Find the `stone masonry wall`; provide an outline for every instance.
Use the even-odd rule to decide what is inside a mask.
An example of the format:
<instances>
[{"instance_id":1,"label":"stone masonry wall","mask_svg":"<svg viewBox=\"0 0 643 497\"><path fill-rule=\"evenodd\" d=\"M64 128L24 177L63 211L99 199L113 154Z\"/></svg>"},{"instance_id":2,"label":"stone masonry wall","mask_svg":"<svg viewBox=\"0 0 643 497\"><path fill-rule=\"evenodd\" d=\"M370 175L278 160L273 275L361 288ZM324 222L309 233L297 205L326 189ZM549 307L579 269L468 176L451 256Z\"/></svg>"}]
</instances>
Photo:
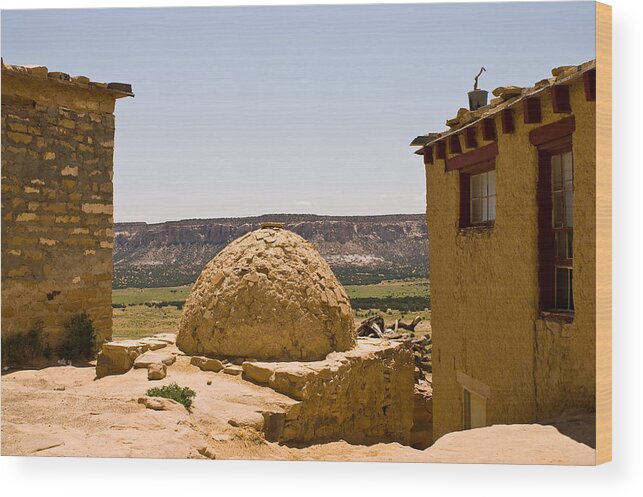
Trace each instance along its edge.
<instances>
[{"instance_id":1,"label":"stone masonry wall","mask_svg":"<svg viewBox=\"0 0 643 497\"><path fill-rule=\"evenodd\" d=\"M3 67L2 94L2 337L26 332L41 320L49 342L54 349L61 344L64 324L76 313L86 311L92 318L99 340L111 339L112 312L111 303L113 219L113 196L114 96L106 92L61 82L50 77L36 77L12 73Z\"/></svg>"},{"instance_id":2,"label":"stone masonry wall","mask_svg":"<svg viewBox=\"0 0 643 497\"><path fill-rule=\"evenodd\" d=\"M412 352L406 344L372 339L359 339L355 348L346 352L333 352L325 360L312 362L243 362L244 378L270 387L299 401L287 411L282 429L275 438L282 443L315 443L342 439L354 444L368 444L382 442L397 442L409 445L413 420L414 398L414 365Z\"/></svg>"}]
</instances>

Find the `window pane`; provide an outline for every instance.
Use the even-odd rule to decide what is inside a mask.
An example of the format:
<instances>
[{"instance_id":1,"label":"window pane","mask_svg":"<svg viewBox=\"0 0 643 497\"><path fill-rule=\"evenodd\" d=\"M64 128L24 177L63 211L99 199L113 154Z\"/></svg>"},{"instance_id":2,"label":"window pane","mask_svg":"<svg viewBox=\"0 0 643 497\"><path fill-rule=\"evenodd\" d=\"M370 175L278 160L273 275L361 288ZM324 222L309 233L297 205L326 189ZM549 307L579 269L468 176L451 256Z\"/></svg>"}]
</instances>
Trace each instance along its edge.
<instances>
[{"instance_id":1,"label":"window pane","mask_svg":"<svg viewBox=\"0 0 643 497\"><path fill-rule=\"evenodd\" d=\"M480 197L480 176L478 175L473 175L470 179L470 188L471 196L472 198L476 198Z\"/></svg>"},{"instance_id":2,"label":"window pane","mask_svg":"<svg viewBox=\"0 0 643 497\"><path fill-rule=\"evenodd\" d=\"M562 155L563 177L565 183L571 183L573 178L572 163L572 155L571 151L566 153Z\"/></svg>"},{"instance_id":3,"label":"window pane","mask_svg":"<svg viewBox=\"0 0 643 497\"><path fill-rule=\"evenodd\" d=\"M482 221L484 222L488 221L488 197L484 197L482 200Z\"/></svg>"},{"instance_id":4,"label":"window pane","mask_svg":"<svg viewBox=\"0 0 643 497\"><path fill-rule=\"evenodd\" d=\"M562 189L562 178L561 159L561 155L555 155L551 157L552 169L552 185L554 190L558 190Z\"/></svg>"},{"instance_id":5,"label":"window pane","mask_svg":"<svg viewBox=\"0 0 643 497\"><path fill-rule=\"evenodd\" d=\"M471 200L471 223L478 223L482 221L482 211L481 206L482 200L478 198Z\"/></svg>"},{"instance_id":6,"label":"window pane","mask_svg":"<svg viewBox=\"0 0 643 497\"><path fill-rule=\"evenodd\" d=\"M573 227L573 193L570 189L565 192L565 225L569 227Z\"/></svg>"},{"instance_id":7,"label":"window pane","mask_svg":"<svg viewBox=\"0 0 643 497\"><path fill-rule=\"evenodd\" d=\"M568 257L569 259L573 259L573 231L569 231L567 236L568 246Z\"/></svg>"},{"instance_id":8,"label":"window pane","mask_svg":"<svg viewBox=\"0 0 643 497\"><path fill-rule=\"evenodd\" d=\"M570 304L569 295L570 289L570 283L569 274L571 270L567 268L556 268L556 308L560 310L570 310Z\"/></svg>"},{"instance_id":9,"label":"window pane","mask_svg":"<svg viewBox=\"0 0 643 497\"><path fill-rule=\"evenodd\" d=\"M489 198L488 219L489 221L493 221L495 220L496 210L496 196L494 195L490 197Z\"/></svg>"},{"instance_id":10,"label":"window pane","mask_svg":"<svg viewBox=\"0 0 643 497\"><path fill-rule=\"evenodd\" d=\"M480 196L487 196L487 180L488 176L487 173L484 173L478 176L480 176Z\"/></svg>"},{"instance_id":11,"label":"window pane","mask_svg":"<svg viewBox=\"0 0 643 497\"><path fill-rule=\"evenodd\" d=\"M555 258L560 260L567 259L567 239L566 232L562 231L559 231L555 233L556 250L555 254Z\"/></svg>"},{"instance_id":12,"label":"window pane","mask_svg":"<svg viewBox=\"0 0 643 497\"><path fill-rule=\"evenodd\" d=\"M553 223L554 227L562 227L564 219L564 211L563 192L555 192L553 195Z\"/></svg>"}]
</instances>

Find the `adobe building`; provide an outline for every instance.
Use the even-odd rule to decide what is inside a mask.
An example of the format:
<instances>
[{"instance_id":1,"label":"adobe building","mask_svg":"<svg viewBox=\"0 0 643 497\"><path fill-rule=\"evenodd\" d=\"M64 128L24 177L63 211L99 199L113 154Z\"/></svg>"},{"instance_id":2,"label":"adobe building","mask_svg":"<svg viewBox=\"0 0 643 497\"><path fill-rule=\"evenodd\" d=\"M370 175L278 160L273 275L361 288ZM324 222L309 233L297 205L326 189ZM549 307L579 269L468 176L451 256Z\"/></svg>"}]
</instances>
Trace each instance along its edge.
<instances>
[{"instance_id":1,"label":"adobe building","mask_svg":"<svg viewBox=\"0 0 643 497\"><path fill-rule=\"evenodd\" d=\"M99 341L111 338L112 317L111 300L112 271L114 106L117 99L132 95L131 85L116 83L96 83L83 76L74 77L39 66L23 67L3 64L2 73L2 338L28 332L39 320L53 350L61 343L64 324L76 313L87 312L93 321Z\"/></svg>"},{"instance_id":2,"label":"adobe building","mask_svg":"<svg viewBox=\"0 0 643 497\"><path fill-rule=\"evenodd\" d=\"M431 284L432 291L434 439L453 431L495 424L537 422L574 409L594 411L596 392L596 237L596 71L595 60L579 65L552 69L553 77L539 82L532 88L504 87L494 90L492 102L471 102L470 109L460 109L456 117L447 121L448 131L418 137L411 143L425 159ZM471 92L475 100L482 90Z\"/></svg>"}]
</instances>

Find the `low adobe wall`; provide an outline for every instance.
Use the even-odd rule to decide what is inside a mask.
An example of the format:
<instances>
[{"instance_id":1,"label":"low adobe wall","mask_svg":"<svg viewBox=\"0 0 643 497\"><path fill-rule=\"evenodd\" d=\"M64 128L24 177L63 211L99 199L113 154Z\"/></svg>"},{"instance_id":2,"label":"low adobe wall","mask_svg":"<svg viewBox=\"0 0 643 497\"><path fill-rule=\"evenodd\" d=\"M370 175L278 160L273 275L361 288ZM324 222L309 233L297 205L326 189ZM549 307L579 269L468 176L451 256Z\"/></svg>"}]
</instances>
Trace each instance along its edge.
<instances>
[{"instance_id":1,"label":"low adobe wall","mask_svg":"<svg viewBox=\"0 0 643 497\"><path fill-rule=\"evenodd\" d=\"M409 445L413 421L414 399L414 365L412 352L408 343L383 341L378 339L359 339L355 348L349 351L329 354L325 360L312 362L246 362L242 365L244 378L259 384L266 385L301 402L289 409L276 437L279 442L292 444L330 441L342 439L353 444L369 444L381 442L397 442Z\"/></svg>"}]
</instances>

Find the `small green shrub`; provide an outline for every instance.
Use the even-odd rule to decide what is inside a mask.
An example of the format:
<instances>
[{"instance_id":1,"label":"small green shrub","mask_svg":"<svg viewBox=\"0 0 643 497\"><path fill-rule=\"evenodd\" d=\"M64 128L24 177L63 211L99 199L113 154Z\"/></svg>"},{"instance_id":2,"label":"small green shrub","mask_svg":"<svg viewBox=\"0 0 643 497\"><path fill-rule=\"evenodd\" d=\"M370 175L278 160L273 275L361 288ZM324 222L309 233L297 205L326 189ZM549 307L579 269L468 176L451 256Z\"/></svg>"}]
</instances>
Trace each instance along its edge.
<instances>
[{"instance_id":1,"label":"small green shrub","mask_svg":"<svg viewBox=\"0 0 643 497\"><path fill-rule=\"evenodd\" d=\"M52 350L49 344L45 340L44 326L42 321L38 321L28 332L14 334L6 338L2 338L1 345L2 351L1 358L3 366L15 365L23 365L41 357L50 358Z\"/></svg>"},{"instance_id":2,"label":"small green shrub","mask_svg":"<svg viewBox=\"0 0 643 497\"><path fill-rule=\"evenodd\" d=\"M75 360L82 359L89 360L94 359L99 349L92 320L86 312L82 312L73 316L64 326L66 334L65 339L59 351L59 357L70 360Z\"/></svg>"},{"instance_id":3,"label":"small green shrub","mask_svg":"<svg viewBox=\"0 0 643 497\"><path fill-rule=\"evenodd\" d=\"M170 399L178 402L185 406L186 410L190 408L192 404L192 399L196 396L196 392L188 387L181 387L176 383L171 383L171 384L160 387L149 388L145 394L151 397L161 397Z\"/></svg>"}]
</instances>

